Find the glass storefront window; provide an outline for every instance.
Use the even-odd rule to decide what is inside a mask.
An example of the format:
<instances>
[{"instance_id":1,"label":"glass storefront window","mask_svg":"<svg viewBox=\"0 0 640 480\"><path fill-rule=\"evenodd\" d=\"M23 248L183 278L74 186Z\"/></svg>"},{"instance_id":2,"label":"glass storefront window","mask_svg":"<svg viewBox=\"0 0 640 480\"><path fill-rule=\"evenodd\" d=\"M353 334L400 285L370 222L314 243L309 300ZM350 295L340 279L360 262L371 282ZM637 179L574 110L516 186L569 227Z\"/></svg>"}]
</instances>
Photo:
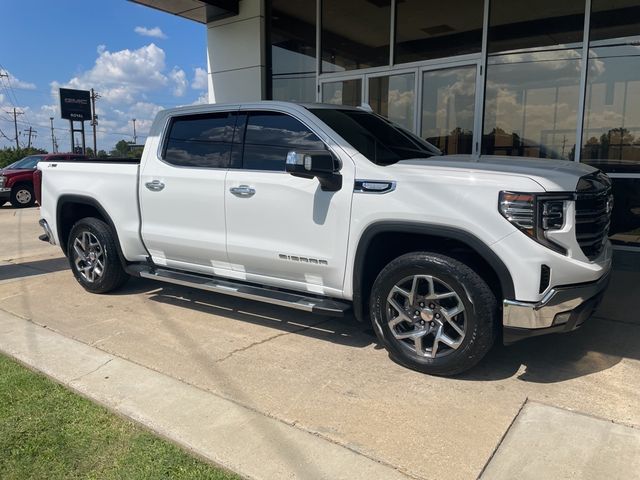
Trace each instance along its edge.
<instances>
[{"instance_id":1,"label":"glass storefront window","mask_svg":"<svg viewBox=\"0 0 640 480\"><path fill-rule=\"evenodd\" d=\"M640 246L640 178L614 178L613 183L614 205L613 209L610 230L610 237L613 243L631 246Z\"/></svg>"},{"instance_id":2,"label":"glass storefront window","mask_svg":"<svg viewBox=\"0 0 640 480\"><path fill-rule=\"evenodd\" d=\"M591 32L583 130L582 160L610 173L640 173L640 6L637 1L624 1L614 2L599 0L594 0L592 6Z\"/></svg>"},{"instance_id":3,"label":"glass storefront window","mask_svg":"<svg viewBox=\"0 0 640 480\"><path fill-rule=\"evenodd\" d=\"M476 81L476 65L424 72L422 80L422 116L421 137L437 147L445 154L471 154L472 152Z\"/></svg>"},{"instance_id":4,"label":"glass storefront window","mask_svg":"<svg viewBox=\"0 0 640 480\"><path fill-rule=\"evenodd\" d=\"M322 99L323 103L354 106L360 106L362 103L362 83L361 79L354 79L350 80L322 83Z\"/></svg>"},{"instance_id":5,"label":"glass storefront window","mask_svg":"<svg viewBox=\"0 0 640 480\"><path fill-rule=\"evenodd\" d=\"M375 112L385 117L410 131L414 131L415 76L413 73L377 77L369 78L369 104Z\"/></svg>"},{"instance_id":6,"label":"glass storefront window","mask_svg":"<svg viewBox=\"0 0 640 480\"><path fill-rule=\"evenodd\" d=\"M492 155L503 155L561 159L573 159L576 140L577 117L580 77L580 53L574 50L526 53L490 57L487 67L482 153Z\"/></svg>"},{"instance_id":7,"label":"glass storefront window","mask_svg":"<svg viewBox=\"0 0 640 480\"><path fill-rule=\"evenodd\" d=\"M483 2L476 0L450 0L444 8L442 3L432 0L404 0L397 2L394 55L394 63L401 63L412 62L464 54L476 53L481 52L483 20Z\"/></svg>"},{"instance_id":8,"label":"glass storefront window","mask_svg":"<svg viewBox=\"0 0 640 480\"><path fill-rule=\"evenodd\" d=\"M585 0L536 0L532 2L528 0L491 0L488 37L488 50L489 54L524 49L533 49L544 47L558 46L563 48L580 46L583 40Z\"/></svg>"},{"instance_id":9,"label":"glass storefront window","mask_svg":"<svg viewBox=\"0 0 640 480\"><path fill-rule=\"evenodd\" d=\"M391 0L354 0L350 1L338 0L322 0L322 23L321 34L322 72L333 72L388 65L390 54L390 46Z\"/></svg>"},{"instance_id":10,"label":"glass storefront window","mask_svg":"<svg viewBox=\"0 0 640 480\"><path fill-rule=\"evenodd\" d=\"M316 97L316 51L315 30L316 26L315 13L316 0L299 0L295 2L284 0L270 0L270 17L271 21L269 30L271 47L271 99L278 100L304 102L314 102Z\"/></svg>"}]
</instances>

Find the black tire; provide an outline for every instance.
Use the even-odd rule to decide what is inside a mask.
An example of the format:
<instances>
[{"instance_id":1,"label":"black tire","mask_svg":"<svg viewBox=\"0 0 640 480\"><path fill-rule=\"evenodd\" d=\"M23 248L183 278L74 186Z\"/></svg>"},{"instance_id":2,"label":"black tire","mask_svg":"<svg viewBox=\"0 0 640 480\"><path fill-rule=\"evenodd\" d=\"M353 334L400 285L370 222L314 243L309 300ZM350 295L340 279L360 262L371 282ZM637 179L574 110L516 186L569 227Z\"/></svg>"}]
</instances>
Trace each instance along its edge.
<instances>
[{"instance_id":1,"label":"black tire","mask_svg":"<svg viewBox=\"0 0 640 480\"><path fill-rule=\"evenodd\" d=\"M427 252L413 252L397 258L388 264L379 274L372 288L370 306L373 327L380 341L388 351L392 359L404 366L427 374L447 376L458 374L475 366L491 348L496 337L498 308L495 296L485 281L473 270L462 262L442 254ZM417 294L412 297L418 309L406 308L412 295L406 295L408 284L413 292L421 288L435 293L437 288L442 292L451 291L449 299L426 300L427 295ZM412 339L397 337L426 331L431 332L420 337L420 345ZM458 329L449 322L443 312L452 313L461 307L465 308L462 313L451 316ZM403 314L389 303L389 299L405 309ZM388 321L409 318L413 323L403 320L391 327ZM455 348L441 342L445 337L447 341L455 340ZM413 280L415 275L421 276L416 284ZM455 302L456 308L452 307L445 302ZM401 289L393 288L399 283L403 285ZM431 349L422 348L431 342ZM435 358L428 356L435 350ZM436 341L439 332L444 334ZM417 350L424 352L424 356L418 354Z\"/></svg>"},{"instance_id":2,"label":"black tire","mask_svg":"<svg viewBox=\"0 0 640 480\"><path fill-rule=\"evenodd\" d=\"M80 220L72 227L67 244L67 255L71 269L76 279L82 286L86 290L93 293L106 293L121 287L129 278L122 265L117 251L116 238L109 225L97 218L89 217ZM79 255L82 251L86 252L84 256Z\"/></svg>"},{"instance_id":3,"label":"black tire","mask_svg":"<svg viewBox=\"0 0 640 480\"><path fill-rule=\"evenodd\" d=\"M24 183L25 184L19 184L14 186L11 191L10 200L11 203L14 208L23 208L32 207L35 203L35 195L34 190L32 185Z\"/></svg>"}]
</instances>

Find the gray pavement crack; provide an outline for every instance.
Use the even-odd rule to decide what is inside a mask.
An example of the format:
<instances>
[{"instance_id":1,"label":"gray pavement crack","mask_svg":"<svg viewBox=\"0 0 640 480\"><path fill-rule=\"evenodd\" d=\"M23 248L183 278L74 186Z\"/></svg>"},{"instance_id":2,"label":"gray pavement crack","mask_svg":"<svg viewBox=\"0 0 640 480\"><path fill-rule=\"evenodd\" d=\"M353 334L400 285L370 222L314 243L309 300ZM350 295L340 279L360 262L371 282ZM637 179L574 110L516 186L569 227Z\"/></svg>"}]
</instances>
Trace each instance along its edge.
<instances>
[{"instance_id":1,"label":"gray pavement crack","mask_svg":"<svg viewBox=\"0 0 640 480\"><path fill-rule=\"evenodd\" d=\"M113 358L111 358L106 361L94 369L70 380L69 383L70 384L74 382L78 381L87 376L94 373L99 370L105 366L113 360Z\"/></svg>"},{"instance_id":2,"label":"gray pavement crack","mask_svg":"<svg viewBox=\"0 0 640 480\"><path fill-rule=\"evenodd\" d=\"M223 362L227 360L236 354L240 353L255 347L271 341L284 336L295 333L299 333L313 328L330 321L330 319L324 319L313 324L294 330L286 332L282 332L259 341L254 342L248 345L234 350L229 353L223 357L215 361L215 363L219 363Z\"/></svg>"}]
</instances>

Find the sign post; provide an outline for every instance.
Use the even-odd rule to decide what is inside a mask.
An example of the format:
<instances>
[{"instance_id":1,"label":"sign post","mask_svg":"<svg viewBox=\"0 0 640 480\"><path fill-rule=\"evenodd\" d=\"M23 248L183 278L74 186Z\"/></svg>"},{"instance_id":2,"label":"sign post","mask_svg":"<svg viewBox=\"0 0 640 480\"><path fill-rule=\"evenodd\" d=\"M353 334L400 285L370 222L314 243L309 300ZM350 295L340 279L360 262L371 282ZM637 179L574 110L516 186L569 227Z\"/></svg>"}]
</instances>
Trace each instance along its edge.
<instances>
[{"instance_id":1,"label":"sign post","mask_svg":"<svg viewBox=\"0 0 640 480\"><path fill-rule=\"evenodd\" d=\"M85 140L84 121L92 118L90 99L90 91L61 88L59 89L60 95L61 118L70 120L71 142L72 153L76 153L75 147L74 134L80 131L82 138L82 153L86 155ZM80 129L74 129L74 121L78 121L82 124Z\"/></svg>"}]
</instances>

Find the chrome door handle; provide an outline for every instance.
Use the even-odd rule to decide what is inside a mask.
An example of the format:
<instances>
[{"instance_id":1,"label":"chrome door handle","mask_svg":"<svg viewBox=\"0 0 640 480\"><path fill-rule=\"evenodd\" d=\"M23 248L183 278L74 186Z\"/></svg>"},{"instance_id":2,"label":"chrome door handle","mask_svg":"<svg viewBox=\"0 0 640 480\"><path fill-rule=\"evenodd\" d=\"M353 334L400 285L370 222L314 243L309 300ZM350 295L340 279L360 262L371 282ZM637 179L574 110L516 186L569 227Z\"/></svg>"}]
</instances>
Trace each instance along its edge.
<instances>
[{"instance_id":1,"label":"chrome door handle","mask_svg":"<svg viewBox=\"0 0 640 480\"><path fill-rule=\"evenodd\" d=\"M230 192L234 195L243 198L247 198L252 196L256 193L255 189L247 185L241 185L239 186L230 188Z\"/></svg>"},{"instance_id":2,"label":"chrome door handle","mask_svg":"<svg viewBox=\"0 0 640 480\"><path fill-rule=\"evenodd\" d=\"M146 182L145 185L148 190L156 192L163 190L165 186L166 185L158 180L154 180L151 182Z\"/></svg>"}]
</instances>

